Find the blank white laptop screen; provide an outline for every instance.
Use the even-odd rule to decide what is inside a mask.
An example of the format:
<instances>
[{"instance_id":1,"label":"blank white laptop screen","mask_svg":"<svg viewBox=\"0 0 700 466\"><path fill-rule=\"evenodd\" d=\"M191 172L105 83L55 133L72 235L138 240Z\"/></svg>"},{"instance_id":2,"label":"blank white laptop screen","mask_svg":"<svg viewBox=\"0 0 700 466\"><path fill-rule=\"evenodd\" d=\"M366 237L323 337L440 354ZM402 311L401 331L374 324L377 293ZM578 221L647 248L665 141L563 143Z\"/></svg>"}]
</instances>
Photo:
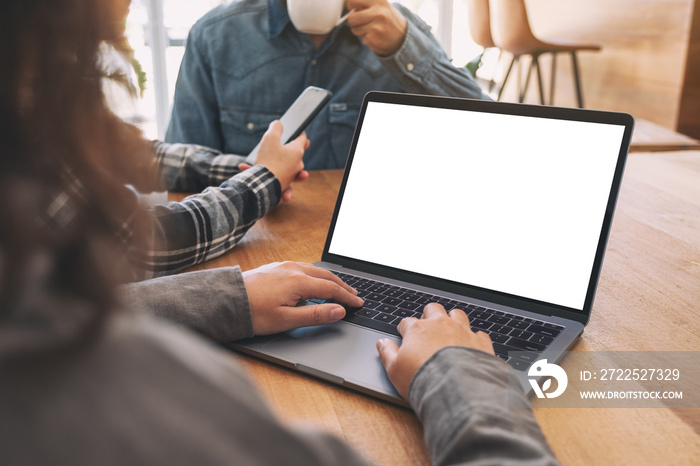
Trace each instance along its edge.
<instances>
[{"instance_id":1,"label":"blank white laptop screen","mask_svg":"<svg viewBox=\"0 0 700 466\"><path fill-rule=\"evenodd\" d=\"M372 102L368 103L346 187L329 248L330 253L576 309L583 308L625 126Z\"/></svg>"}]
</instances>

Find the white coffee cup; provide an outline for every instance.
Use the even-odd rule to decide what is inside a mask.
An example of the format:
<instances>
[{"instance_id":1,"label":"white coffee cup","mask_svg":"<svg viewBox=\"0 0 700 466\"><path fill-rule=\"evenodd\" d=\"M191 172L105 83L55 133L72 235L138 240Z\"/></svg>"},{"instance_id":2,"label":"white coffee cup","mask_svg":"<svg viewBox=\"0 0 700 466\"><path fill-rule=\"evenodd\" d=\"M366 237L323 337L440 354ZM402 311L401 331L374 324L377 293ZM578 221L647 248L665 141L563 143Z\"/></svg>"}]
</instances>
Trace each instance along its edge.
<instances>
[{"instance_id":1,"label":"white coffee cup","mask_svg":"<svg viewBox=\"0 0 700 466\"><path fill-rule=\"evenodd\" d=\"M339 20L343 11L345 0L287 0L287 7L289 16L295 28L301 32L309 34L327 34L335 27Z\"/></svg>"}]
</instances>

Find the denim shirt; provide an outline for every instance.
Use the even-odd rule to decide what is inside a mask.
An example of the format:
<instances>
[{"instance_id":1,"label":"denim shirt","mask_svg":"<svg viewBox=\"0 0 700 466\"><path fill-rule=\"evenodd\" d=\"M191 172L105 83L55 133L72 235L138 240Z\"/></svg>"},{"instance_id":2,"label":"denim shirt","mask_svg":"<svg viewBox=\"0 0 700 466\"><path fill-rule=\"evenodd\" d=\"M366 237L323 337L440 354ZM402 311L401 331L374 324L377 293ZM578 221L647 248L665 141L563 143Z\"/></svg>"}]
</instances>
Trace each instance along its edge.
<instances>
[{"instance_id":1,"label":"denim shirt","mask_svg":"<svg viewBox=\"0 0 700 466\"><path fill-rule=\"evenodd\" d=\"M315 49L308 35L298 32L290 22L284 0L239 0L218 7L206 14L191 29L177 82L171 120L165 141L201 144L232 154L247 155L261 139L271 121L278 118L307 86L317 86L334 92L331 101L306 129L311 144L304 157L306 169L344 168L363 97L369 90L377 90L477 98L484 98L481 90L465 69L454 67L424 22L401 5L395 5L408 21L406 37L399 50L391 56L381 57L362 44L345 23L335 28L319 48Z\"/></svg>"}]
</instances>

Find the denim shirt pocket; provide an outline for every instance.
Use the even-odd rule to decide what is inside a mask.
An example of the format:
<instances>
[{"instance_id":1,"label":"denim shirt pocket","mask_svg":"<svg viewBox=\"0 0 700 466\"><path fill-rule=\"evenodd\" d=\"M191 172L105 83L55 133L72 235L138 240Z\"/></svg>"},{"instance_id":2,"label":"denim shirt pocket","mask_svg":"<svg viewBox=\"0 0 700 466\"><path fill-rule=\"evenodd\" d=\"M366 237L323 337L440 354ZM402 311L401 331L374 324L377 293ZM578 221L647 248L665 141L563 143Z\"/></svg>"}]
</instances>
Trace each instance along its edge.
<instances>
[{"instance_id":1,"label":"denim shirt pocket","mask_svg":"<svg viewBox=\"0 0 700 466\"><path fill-rule=\"evenodd\" d=\"M334 102L329 105L328 121L331 131L331 147L333 152L333 156L339 167L344 167L349 153L353 135L359 114L360 105L356 104Z\"/></svg>"},{"instance_id":2,"label":"denim shirt pocket","mask_svg":"<svg viewBox=\"0 0 700 466\"><path fill-rule=\"evenodd\" d=\"M241 155L247 155L259 142L273 120L279 119L281 115L277 113L260 111L255 111L247 109L221 109L220 114L222 129L222 133L225 139L225 152L234 153Z\"/></svg>"}]
</instances>

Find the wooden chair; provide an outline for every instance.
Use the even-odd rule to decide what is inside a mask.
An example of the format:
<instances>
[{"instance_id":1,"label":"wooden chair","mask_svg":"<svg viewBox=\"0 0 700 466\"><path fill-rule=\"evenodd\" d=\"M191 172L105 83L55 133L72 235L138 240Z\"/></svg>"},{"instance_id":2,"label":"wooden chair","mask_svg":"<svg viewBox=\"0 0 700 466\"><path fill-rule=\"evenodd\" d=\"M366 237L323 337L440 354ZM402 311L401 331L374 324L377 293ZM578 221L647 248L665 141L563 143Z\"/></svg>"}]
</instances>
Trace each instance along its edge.
<instances>
[{"instance_id":1,"label":"wooden chair","mask_svg":"<svg viewBox=\"0 0 700 466\"><path fill-rule=\"evenodd\" d=\"M467 3L468 22L470 34L475 43L485 49L496 47L491 33L490 14L489 0L468 0Z\"/></svg>"},{"instance_id":2,"label":"wooden chair","mask_svg":"<svg viewBox=\"0 0 700 466\"><path fill-rule=\"evenodd\" d=\"M602 48L598 45L586 44L576 44L545 42L537 38L532 32L529 21L524 0L490 0L491 28L493 43L502 50L510 53L513 57L508 68L498 95L499 100L515 62L520 69L520 58L524 55L532 56L532 60L528 69L524 86L520 87L520 75L518 82L519 102L523 102L529 83L533 68L537 73L540 103L545 104L539 57L544 54L552 53L552 61L549 98L549 105L553 105L554 95L556 64L557 53L567 53L571 54L574 82L577 96L578 106L583 109L583 101L578 62L576 52L581 51L598 51Z\"/></svg>"},{"instance_id":3,"label":"wooden chair","mask_svg":"<svg viewBox=\"0 0 700 466\"><path fill-rule=\"evenodd\" d=\"M467 0L467 7L469 31L473 41L484 49L496 48L491 32L489 0ZM492 92L495 82L495 75L489 80L489 93ZM483 56L483 52L478 65L481 66ZM497 62L500 61L500 48Z\"/></svg>"}]
</instances>

